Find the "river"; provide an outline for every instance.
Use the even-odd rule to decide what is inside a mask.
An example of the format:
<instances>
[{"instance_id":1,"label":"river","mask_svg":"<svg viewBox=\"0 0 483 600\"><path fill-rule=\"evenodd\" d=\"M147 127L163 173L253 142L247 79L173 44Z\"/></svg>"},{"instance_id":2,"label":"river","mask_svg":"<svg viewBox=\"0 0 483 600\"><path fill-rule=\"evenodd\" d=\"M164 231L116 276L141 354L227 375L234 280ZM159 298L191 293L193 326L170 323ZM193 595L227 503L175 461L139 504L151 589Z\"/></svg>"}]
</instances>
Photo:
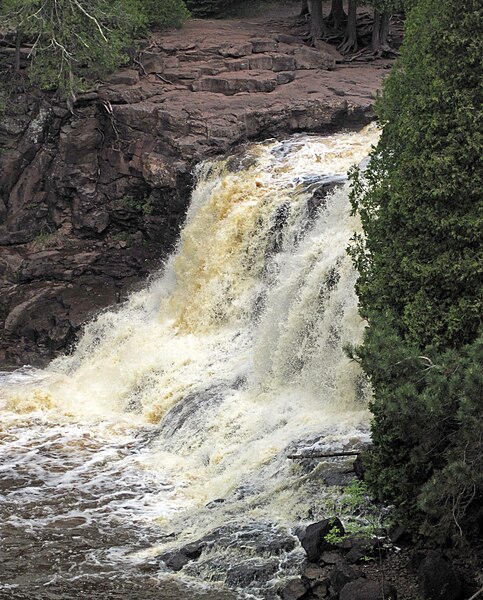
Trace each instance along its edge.
<instances>
[{"instance_id":1,"label":"river","mask_svg":"<svg viewBox=\"0 0 483 600\"><path fill-rule=\"evenodd\" d=\"M290 461L289 453L352 449L368 442L368 403L370 387L356 364L347 358L343 347L360 341L364 326L358 314L354 270L345 248L360 224L350 213L346 172L365 157L379 134L373 125L362 131L323 137L298 135L289 139L249 145L224 158L199 165L192 200L176 251L163 268L119 309L105 311L87 325L74 353L54 360L45 371L28 368L0 375L0 598L38 600L95 599L204 598L275 598L285 579L296 572L305 557L296 537L297 529L328 514L338 488L323 478L323 464L316 461Z\"/></svg>"}]
</instances>

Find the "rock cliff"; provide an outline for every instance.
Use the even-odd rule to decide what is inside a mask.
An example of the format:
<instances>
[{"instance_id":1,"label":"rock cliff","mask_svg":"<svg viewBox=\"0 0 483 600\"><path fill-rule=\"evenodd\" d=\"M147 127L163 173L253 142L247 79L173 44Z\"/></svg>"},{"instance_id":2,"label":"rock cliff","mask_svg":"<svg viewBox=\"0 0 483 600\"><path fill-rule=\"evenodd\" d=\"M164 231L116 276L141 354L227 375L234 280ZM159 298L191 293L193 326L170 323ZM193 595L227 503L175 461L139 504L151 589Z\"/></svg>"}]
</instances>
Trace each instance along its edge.
<instances>
[{"instance_id":1,"label":"rock cliff","mask_svg":"<svg viewBox=\"0 0 483 600\"><path fill-rule=\"evenodd\" d=\"M50 95L31 92L16 96L3 115L0 126L0 363L40 363L73 344L83 322L98 310L119 302L150 272L159 267L164 256L172 249L188 204L194 165L202 159L227 152L243 142L299 132L327 132L343 127L357 127L371 118L371 102L389 63L382 61L368 65L343 64L339 55L328 44L309 49L293 31L294 17L282 20L220 21L192 21L182 30L156 35L146 42L132 67L122 69L93 90L78 97L71 110Z\"/></svg>"}]
</instances>

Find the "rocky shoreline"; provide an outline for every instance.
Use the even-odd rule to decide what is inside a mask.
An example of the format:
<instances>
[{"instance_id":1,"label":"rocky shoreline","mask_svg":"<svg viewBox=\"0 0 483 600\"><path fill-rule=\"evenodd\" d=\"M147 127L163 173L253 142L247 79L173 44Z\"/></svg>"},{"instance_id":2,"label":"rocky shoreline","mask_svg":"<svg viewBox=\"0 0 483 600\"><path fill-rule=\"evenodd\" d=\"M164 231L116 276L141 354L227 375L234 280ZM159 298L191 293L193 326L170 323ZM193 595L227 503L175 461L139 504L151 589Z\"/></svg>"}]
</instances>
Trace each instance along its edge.
<instances>
[{"instance_id":1,"label":"rocky shoreline","mask_svg":"<svg viewBox=\"0 0 483 600\"><path fill-rule=\"evenodd\" d=\"M286 136L298 132L326 133L343 128L358 128L373 118L371 104L391 61L379 60L370 64L344 63L336 50L322 42L317 49L305 46L297 18L298 3L284 5L277 14L250 20L205 21L193 20L182 30L158 34L143 42L143 48L130 68L123 68L96 89L79 96L71 108L48 95L32 91L11 97L0 123L0 299L0 362L5 366L25 363L42 364L74 343L84 321L103 308L118 303L160 265L174 245L189 201L194 166L201 160L228 152L247 141ZM1 66L8 71L11 55L0 52Z\"/></svg>"}]
</instances>

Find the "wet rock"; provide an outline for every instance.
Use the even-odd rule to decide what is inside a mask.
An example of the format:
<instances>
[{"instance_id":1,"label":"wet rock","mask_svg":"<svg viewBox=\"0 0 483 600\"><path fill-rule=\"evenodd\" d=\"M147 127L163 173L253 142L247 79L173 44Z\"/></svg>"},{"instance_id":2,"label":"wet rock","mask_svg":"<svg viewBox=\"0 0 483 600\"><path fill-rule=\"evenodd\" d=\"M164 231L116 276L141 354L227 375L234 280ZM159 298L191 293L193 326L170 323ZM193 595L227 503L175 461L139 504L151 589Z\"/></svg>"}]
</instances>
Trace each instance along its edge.
<instances>
[{"instance_id":1,"label":"wet rock","mask_svg":"<svg viewBox=\"0 0 483 600\"><path fill-rule=\"evenodd\" d=\"M340 560L335 567L330 573L329 577L332 587L335 591L339 593L344 587L348 583L355 580L359 579L361 576L360 570L356 568L352 567L344 560Z\"/></svg>"},{"instance_id":2,"label":"wet rock","mask_svg":"<svg viewBox=\"0 0 483 600\"><path fill-rule=\"evenodd\" d=\"M363 481L364 479L364 467L361 455L358 455L355 460L353 464L353 468L356 476L359 480Z\"/></svg>"},{"instance_id":3,"label":"wet rock","mask_svg":"<svg viewBox=\"0 0 483 600\"><path fill-rule=\"evenodd\" d=\"M350 582L345 585L340 593L339 600L397 600L397 592L393 585L387 583L383 583L366 580L361 578Z\"/></svg>"},{"instance_id":4,"label":"wet rock","mask_svg":"<svg viewBox=\"0 0 483 600\"><path fill-rule=\"evenodd\" d=\"M326 564L333 565L338 563L343 560L343 559L339 553L335 552L329 552L327 551L322 553L320 557L320 561Z\"/></svg>"},{"instance_id":5,"label":"wet rock","mask_svg":"<svg viewBox=\"0 0 483 600\"><path fill-rule=\"evenodd\" d=\"M307 590L308 588L301 579L293 579L287 582L287 583L281 592L281 598L284 600L300 600L306 596Z\"/></svg>"},{"instance_id":6,"label":"wet rock","mask_svg":"<svg viewBox=\"0 0 483 600\"><path fill-rule=\"evenodd\" d=\"M431 551L424 559L421 563L418 572L418 585L421 596L426 600L458 600L461 596L462 586L451 563L443 557L441 553L437 551Z\"/></svg>"},{"instance_id":7,"label":"wet rock","mask_svg":"<svg viewBox=\"0 0 483 600\"><path fill-rule=\"evenodd\" d=\"M227 501L223 498L216 498L205 505L207 509L212 509L217 507Z\"/></svg>"},{"instance_id":8,"label":"wet rock","mask_svg":"<svg viewBox=\"0 0 483 600\"><path fill-rule=\"evenodd\" d=\"M365 537L347 537L337 544L337 547L347 551L346 558L348 561L354 564L369 556L372 556L377 546L377 539Z\"/></svg>"},{"instance_id":9,"label":"wet rock","mask_svg":"<svg viewBox=\"0 0 483 600\"><path fill-rule=\"evenodd\" d=\"M303 573L303 577L312 585L314 582L327 580L328 572L327 567L323 567L317 564L309 563L306 567Z\"/></svg>"},{"instance_id":10,"label":"wet rock","mask_svg":"<svg viewBox=\"0 0 483 600\"><path fill-rule=\"evenodd\" d=\"M337 518L333 519L326 519L308 526L300 539L302 545L307 555L309 560L315 562L320 559L322 551L335 547L324 538L330 532L336 531L339 535L344 535L344 529L341 521Z\"/></svg>"},{"instance_id":11,"label":"wet rock","mask_svg":"<svg viewBox=\"0 0 483 600\"><path fill-rule=\"evenodd\" d=\"M256 582L265 582L272 578L277 571L279 567L278 561L273 561L254 559L248 559L242 563L232 566L227 570L225 582L230 586L237 587L246 587Z\"/></svg>"},{"instance_id":12,"label":"wet rock","mask_svg":"<svg viewBox=\"0 0 483 600\"><path fill-rule=\"evenodd\" d=\"M217 528L200 539L177 549L171 550L158 556L158 560L163 561L167 567L175 571L180 570L190 562L197 560L205 549L209 549L211 555L216 555L220 552L224 553L227 549L234 550L242 549L242 553L264 557L255 559L247 558L239 564L234 565L227 574L227 580L234 585L243 585L263 579L268 580L278 568L278 561L271 558L291 551L295 546L295 540L283 530L271 524L258 523L244 525L230 524Z\"/></svg>"},{"instance_id":13,"label":"wet rock","mask_svg":"<svg viewBox=\"0 0 483 600\"><path fill-rule=\"evenodd\" d=\"M201 556L203 550L207 544L201 540L187 545L177 550L172 550L160 555L158 559L165 563L168 568L176 572L179 571L187 564L191 561L196 560Z\"/></svg>"}]
</instances>

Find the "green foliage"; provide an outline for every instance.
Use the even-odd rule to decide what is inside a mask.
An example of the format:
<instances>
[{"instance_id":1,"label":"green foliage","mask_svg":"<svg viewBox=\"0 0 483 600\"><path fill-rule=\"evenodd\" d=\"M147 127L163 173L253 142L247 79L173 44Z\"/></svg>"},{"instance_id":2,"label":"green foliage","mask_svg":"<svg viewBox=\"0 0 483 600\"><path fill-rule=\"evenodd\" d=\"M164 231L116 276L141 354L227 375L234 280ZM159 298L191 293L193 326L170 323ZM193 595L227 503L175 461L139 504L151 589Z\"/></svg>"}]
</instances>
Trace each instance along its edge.
<instances>
[{"instance_id":1,"label":"green foliage","mask_svg":"<svg viewBox=\"0 0 483 600\"><path fill-rule=\"evenodd\" d=\"M155 26L160 28L171 27L179 28L189 18L190 14L183 0L141 0L142 5L150 26Z\"/></svg>"},{"instance_id":2,"label":"green foliage","mask_svg":"<svg viewBox=\"0 0 483 600\"><path fill-rule=\"evenodd\" d=\"M396 328L424 346L430 343L457 345L472 341L479 323L482 308L478 276L482 276L483 264L481 260L482 216L479 202L482 178L479 162L482 146L482 130L479 109L481 94L478 82L481 78L481 39L478 35L483 10L474 2L467 2L457 12L454 3L447 0L443 3L421 2L412 12L408 24L403 58L386 82L383 98L377 106L383 130L382 137L364 181L356 177L353 198L355 208L359 209L367 241L356 240L355 253L361 276L357 287L364 316L391 308Z\"/></svg>"},{"instance_id":3,"label":"green foliage","mask_svg":"<svg viewBox=\"0 0 483 600\"><path fill-rule=\"evenodd\" d=\"M386 82L376 108L384 131L366 172L352 171L352 201L354 210L360 214L365 236L355 236L350 250L360 275L357 286L362 315L369 321L364 344L357 352L374 389L373 449L366 458L369 485L379 498L396 504L401 518L411 521L415 528L438 537L445 533L460 535L474 526L476 508L483 494L481 424L481 376L476 365L481 361L481 288L483 261L480 157L482 153L481 96L481 71L483 8L477 0L419 0L409 14L401 58Z\"/></svg>"},{"instance_id":4,"label":"green foliage","mask_svg":"<svg viewBox=\"0 0 483 600\"><path fill-rule=\"evenodd\" d=\"M138 0L4 0L0 25L15 30L21 31L23 36L31 38L34 42L30 75L34 82L45 89L59 89L67 95L82 87L85 83L105 76L128 58L126 52L131 42L133 34L147 22Z\"/></svg>"},{"instance_id":5,"label":"green foliage","mask_svg":"<svg viewBox=\"0 0 483 600\"><path fill-rule=\"evenodd\" d=\"M281 3L274 0L245 0L243 3L236 0L186 0L186 5L193 16L202 18L205 17L215 17L215 18L247 16L256 14L268 4L272 3L276 5Z\"/></svg>"},{"instance_id":6,"label":"green foliage","mask_svg":"<svg viewBox=\"0 0 483 600\"><path fill-rule=\"evenodd\" d=\"M186 4L189 10L193 15L198 17L221 16L231 7L236 4L235 0L186 0Z\"/></svg>"},{"instance_id":7,"label":"green foliage","mask_svg":"<svg viewBox=\"0 0 483 600\"><path fill-rule=\"evenodd\" d=\"M470 532L477 520L477 509L483 494L483 456L481 391L483 387L483 375L479 367L483 358L483 344L481 338L457 351L453 349L442 352L429 348L422 354L417 344L405 342L397 332L381 319L375 322L366 335L365 344L359 351L364 369L370 373L375 393L371 407L374 417L372 432L374 446L364 457L367 483L379 499L396 505L395 517L404 522L416 533L420 531L441 541L447 535L460 535L464 529Z\"/></svg>"},{"instance_id":8,"label":"green foliage","mask_svg":"<svg viewBox=\"0 0 483 600\"><path fill-rule=\"evenodd\" d=\"M386 525L387 516L381 508L372 502L368 487L365 482L354 479L348 486L344 488L343 493L337 504L337 509L344 523L346 534L352 537L372 539L377 536L378 532Z\"/></svg>"},{"instance_id":9,"label":"green foliage","mask_svg":"<svg viewBox=\"0 0 483 600\"><path fill-rule=\"evenodd\" d=\"M137 211L141 212L146 215L151 214L154 208L154 203L153 198L149 196L145 196L140 198L136 198L132 195L128 195L123 198L123 202L130 208Z\"/></svg>"}]
</instances>

